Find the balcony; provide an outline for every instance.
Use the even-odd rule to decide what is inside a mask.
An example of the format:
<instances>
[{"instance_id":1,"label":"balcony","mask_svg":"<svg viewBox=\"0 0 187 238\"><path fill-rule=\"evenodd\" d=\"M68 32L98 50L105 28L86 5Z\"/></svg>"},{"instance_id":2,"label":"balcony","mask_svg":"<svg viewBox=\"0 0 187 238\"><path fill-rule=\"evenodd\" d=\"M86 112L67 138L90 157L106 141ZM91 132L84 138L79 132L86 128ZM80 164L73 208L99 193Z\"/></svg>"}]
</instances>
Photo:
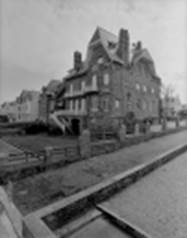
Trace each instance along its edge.
<instances>
[{"instance_id":1,"label":"balcony","mask_svg":"<svg viewBox=\"0 0 187 238\"><path fill-rule=\"evenodd\" d=\"M71 110L65 109L67 110L58 110L54 112L56 116L86 116L87 114L86 110Z\"/></svg>"},{"instance_id":2,"label":"balcony","mask_svg":"<svg viewBox=\"0 0 187 238\"><path fill-rule=\"evenodd\" d=\"M64 97L66 98L70 97L74 97L83 96L85 94L93 92L97 92L98 90L98 86L95 84L93 84L89 86L85 86L80 90L76 90L70 91L65 93Z\"/></svg>"}]
</instances>

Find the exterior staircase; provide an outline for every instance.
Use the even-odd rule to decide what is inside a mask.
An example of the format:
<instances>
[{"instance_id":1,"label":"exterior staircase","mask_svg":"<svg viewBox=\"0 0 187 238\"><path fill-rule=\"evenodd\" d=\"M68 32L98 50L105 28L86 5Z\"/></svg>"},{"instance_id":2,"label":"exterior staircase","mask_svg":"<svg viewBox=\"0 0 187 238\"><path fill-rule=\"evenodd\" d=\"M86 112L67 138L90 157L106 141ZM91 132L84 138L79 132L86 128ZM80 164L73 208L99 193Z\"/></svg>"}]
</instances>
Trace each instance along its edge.
<instances>
[{"instance_id":1,"label":"exterior staircase","mask_svg":"<svg viewBox=\"0 0 187 238\"><path fill-rule=\"evenodd\" d=\"M69 122L64 115L64 110L59 110L57 111L56 111L50 114L50 119L52 119L55 123L61 130L64 133L64 135L67 130L71 133L72 133L71 126Z\"/></svg>"}]
</instances>

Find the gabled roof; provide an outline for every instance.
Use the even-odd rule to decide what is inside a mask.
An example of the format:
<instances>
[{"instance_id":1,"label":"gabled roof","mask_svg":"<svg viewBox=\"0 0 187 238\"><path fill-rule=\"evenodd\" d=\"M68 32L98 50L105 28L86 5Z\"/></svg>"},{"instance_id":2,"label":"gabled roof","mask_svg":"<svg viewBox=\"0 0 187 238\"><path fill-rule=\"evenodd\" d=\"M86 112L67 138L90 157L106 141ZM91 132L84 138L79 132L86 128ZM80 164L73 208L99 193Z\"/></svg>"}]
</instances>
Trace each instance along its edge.
<instances>
[{"instance_id":1,"label":"gabled roof","mask_svg":"<svg viewBox=\"0 0 187 238\"><path fill-rule=\"evenodd\" d=\"M141 61L142 62L144 62L148 68L149 71L152 76L157 78L157 79L159 78L156 73L154 62L154 61L148 50L145 48L141 49L140 49L134 52L132 59L132 64L135 64Z\"/></svg>"},{"instance_id":2,"label":"gabled roof","mask_svg":"<svg viewBox=\"0 0 187 238\"><path fill-rule=\"evenodd\" d=\"M89 41L89 45L91 44L96 40L94 36L97 35L98 37L98 39L102 44L108 56L111 60L119 63L122 64L124 63L123 60L120 59L116 53L117 49L118 37L112 33L98 26L90 42ZM115 46L111 48L110 46L111 43Z\"/></svg>"},{"instance_id":3,"label":"gabled roof","mask_svg":"<svg viewBox=\"0 0 187 238\"><path fill-rule=\"evenodd\" d=\"M144 49L141 49L134 53L132 60L132 63L135 63L143 59L143 60L147 60L146 61L154 63L153 59L149 52L146 48L142 48Z\"/></svg>"}]
</instances>

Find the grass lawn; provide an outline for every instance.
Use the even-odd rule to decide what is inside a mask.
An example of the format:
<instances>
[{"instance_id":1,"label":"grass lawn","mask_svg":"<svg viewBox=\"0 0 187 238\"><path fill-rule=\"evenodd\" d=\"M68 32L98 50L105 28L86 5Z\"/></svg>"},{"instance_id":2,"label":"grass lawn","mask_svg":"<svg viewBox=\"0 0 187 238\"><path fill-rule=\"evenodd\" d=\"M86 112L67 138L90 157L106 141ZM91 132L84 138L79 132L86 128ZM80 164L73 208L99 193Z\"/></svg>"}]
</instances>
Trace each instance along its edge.
<instances>
[{"instance_id":1,"label":"grass lawn","mask_svg":"<svg viewBox=\"0 0 187 238\"><path fill-rule=\"evenodd\" d=\"M52 136L45 135L41 134L42 135L20 135L4 136L2 139L12 145L24 151L29 151L36 152L44 149L44 147L49 146L53 146L66 147L69 145L73 145L77 143L77 139L72 137Z\"/></svg>"}]
</instances>

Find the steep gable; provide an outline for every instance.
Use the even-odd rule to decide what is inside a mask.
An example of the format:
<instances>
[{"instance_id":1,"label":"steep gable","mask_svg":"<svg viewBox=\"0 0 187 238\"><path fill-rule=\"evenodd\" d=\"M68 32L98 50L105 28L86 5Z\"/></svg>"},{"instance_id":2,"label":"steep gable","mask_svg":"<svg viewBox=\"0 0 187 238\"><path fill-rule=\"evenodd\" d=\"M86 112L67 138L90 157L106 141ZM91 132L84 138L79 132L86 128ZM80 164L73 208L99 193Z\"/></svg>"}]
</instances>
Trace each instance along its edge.
<instances>
[{"instance_id":1,"label":"steep gable","mask_svg":"<svg viewBox=\"0 0 187 238\"><path fill-rule=\"evenodd\" d=\"M90 47L95 43L96 43L100 42L102 45L107 55L111 61L117 62L121 64L125 63L117 56L116 52L117 48L118 40L117 36L110 32L100 27L97 27L96 32L95 30L94 34L91 39L88 46L87 57L88 61L90 59L90 55L91 53L89 50Z\"/></svg>"}]
</instances>

